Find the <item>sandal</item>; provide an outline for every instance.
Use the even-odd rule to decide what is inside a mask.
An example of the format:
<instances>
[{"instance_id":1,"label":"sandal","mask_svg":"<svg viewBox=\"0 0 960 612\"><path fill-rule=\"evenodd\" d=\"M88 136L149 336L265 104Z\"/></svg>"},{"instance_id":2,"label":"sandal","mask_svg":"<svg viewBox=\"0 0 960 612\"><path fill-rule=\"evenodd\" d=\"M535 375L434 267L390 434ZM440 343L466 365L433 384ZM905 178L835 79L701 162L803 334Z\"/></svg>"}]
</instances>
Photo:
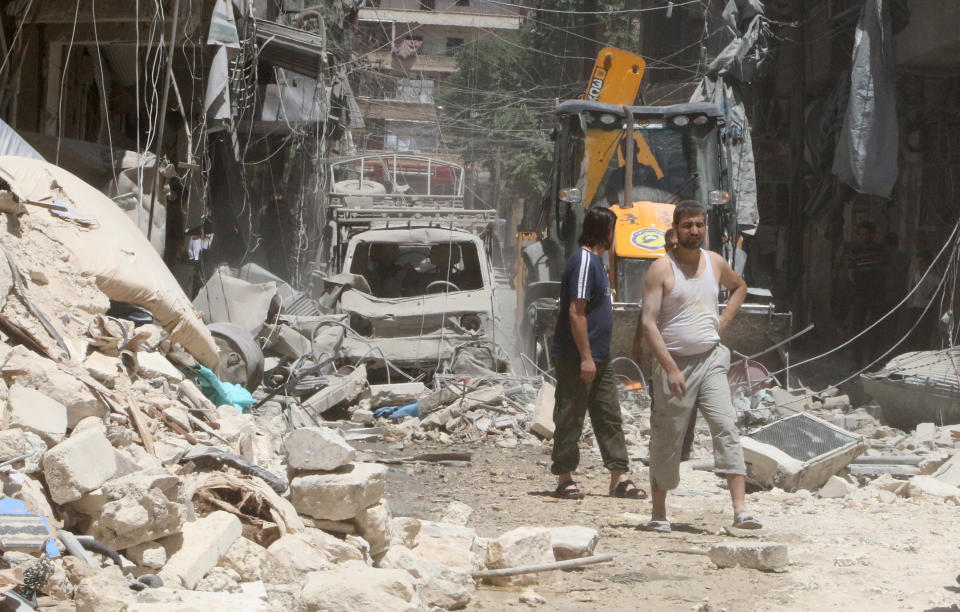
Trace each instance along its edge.
<instances>
[{"instance_id":1,"label":"sandal","mask_svg":"<svg viewBox=\"0 0 960 612\"><path fill-rule=\"evenodd\" d=\"M636 486L634 482L628 479L619 483L614 490L609 493L610 497L633 499L638 499L642 500L647 498L647 492Z\"/></svg>"},{"instance_id":2,"label":"sandal","mask_svg":"<svg viewBox=\"0 0 960 612\"><path fill-rule=\"evenodd\" d=\"M552 496L559 499L579 500L584 499L585 495L579 488L576 482L571 480L558 484Z\"/></svg>"},{"instance_id":3,"label":"sandal","mask_svg":"<svg viewBox=\"0 0 960 612\"><path fill-rule=\"evenodd\" d=\"M732 526L739 529L754 530L762 528L762 524L750 514L746 512L742 512L735 516L735 520Z\"/></svg>"}]
</instances>

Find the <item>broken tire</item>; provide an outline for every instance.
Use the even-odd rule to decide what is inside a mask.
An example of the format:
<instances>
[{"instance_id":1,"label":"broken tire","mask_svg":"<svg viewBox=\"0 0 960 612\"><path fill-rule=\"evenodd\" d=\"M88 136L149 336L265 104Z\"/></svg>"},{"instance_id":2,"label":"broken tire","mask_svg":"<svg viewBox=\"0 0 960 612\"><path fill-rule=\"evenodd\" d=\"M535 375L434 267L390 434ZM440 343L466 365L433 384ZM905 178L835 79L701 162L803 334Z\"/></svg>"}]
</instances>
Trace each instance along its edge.
<instances>
[{"instance_id":1,"label":"broken tire","mask_svg":"<svg viewBox=\"0 0 960 612\"><path fill-rule=\"evenodd\" d=\"M245 329L235 324L224 322L217 322L207 326L213 336L220 355L220 360L215 373L220 380L240 385L252 392L259 386L263 378L264 360L262 351L252 335Z\"/></svg>"}]
</instances>

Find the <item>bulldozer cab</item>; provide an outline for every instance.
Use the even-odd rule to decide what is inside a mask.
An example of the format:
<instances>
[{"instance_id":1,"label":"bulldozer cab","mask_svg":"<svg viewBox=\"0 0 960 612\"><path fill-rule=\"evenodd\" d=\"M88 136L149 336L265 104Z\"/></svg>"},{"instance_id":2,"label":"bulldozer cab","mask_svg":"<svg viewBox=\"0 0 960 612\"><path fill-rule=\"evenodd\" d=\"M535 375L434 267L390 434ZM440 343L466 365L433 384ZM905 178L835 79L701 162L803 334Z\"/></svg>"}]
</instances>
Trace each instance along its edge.
<instances>
[{"instance_id":1,"label":"bulldozer cab","mask_svg":"<svg viewBox=\"0 0 960 612\"><path fill-rule=\"evenodd\" d=\"M559 105L556 112L558 123L550 201L546 209L551 218L545 224L547 237L557 241L561 253L572 253L585 210L592 206L613 206L621 224L632 227L620 229L613 255L618 259L649 259L662 254L662 234L670 225L673 205L682 200L695 199L708 207L708 245L715 250L732 253L734 249L723 249L724 245L734 244L737 233L734 196L728 192L725 149L722 143L723 114L720 108L712 104L694 103L655 107L626 107L588 101L569 101ZM618 301L627 301L621 290Z\"/></svg>"}]
</instances>

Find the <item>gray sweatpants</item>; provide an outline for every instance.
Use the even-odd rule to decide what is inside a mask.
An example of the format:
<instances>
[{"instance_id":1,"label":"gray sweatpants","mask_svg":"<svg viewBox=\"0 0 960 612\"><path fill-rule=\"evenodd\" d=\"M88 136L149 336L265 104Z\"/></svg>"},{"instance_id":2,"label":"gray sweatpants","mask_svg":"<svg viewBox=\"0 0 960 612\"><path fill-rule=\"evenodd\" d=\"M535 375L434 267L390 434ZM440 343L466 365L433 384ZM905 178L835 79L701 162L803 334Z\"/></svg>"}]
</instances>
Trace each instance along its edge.
<instances>
[{"instance_id":1,"label":"gray sweatpants","mask_svg":"<svg viewBox=\"0 0 960 612\"><path fill-rule=\"evenodd\" d=\"M683 439L694 411L699 409L709 427L713 441L715 473L725 475L745 475L745 465L735 421L736 415L731 399L727 376L730 365L730 352L725 346L719 344L706 353L686 357L674 355L674 359L685 378L686 394L682 400L676 399L670 392L667 375L658 362L653 365L653 388L654 400L651 413L650 476L652 489L661 491L675 489L679 483L679 469Z\"/></svg>"}]
</instances>

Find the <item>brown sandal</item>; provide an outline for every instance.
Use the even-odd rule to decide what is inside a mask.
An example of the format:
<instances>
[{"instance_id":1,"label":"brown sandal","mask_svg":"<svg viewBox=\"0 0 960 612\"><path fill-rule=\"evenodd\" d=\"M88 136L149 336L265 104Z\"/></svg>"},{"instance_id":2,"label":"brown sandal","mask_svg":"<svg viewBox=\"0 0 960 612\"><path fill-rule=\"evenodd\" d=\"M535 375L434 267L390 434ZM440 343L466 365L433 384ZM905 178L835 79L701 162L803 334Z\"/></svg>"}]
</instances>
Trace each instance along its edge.
<instances>
[{"instance_id":1,"label":"brown sandal","mask_svg":"<svg viewBox=\"0 0 960 612\"><path fill-rule=\"evenodd\" d=\"M618 498L637 499L642 500L647 498L647 492L636 486L634 482L628 479L619 483L614 490L610 492L610 496Z\"/></svg>"},{"instance_id":2,"label":"brown sandal","mask_svg":"<svg viewBox=\"0 0 960 612\"><path fill-rule=\"evenodd\" d=\"M553 497L560 499L580 500L584 498L585 494L580 489L576 482L571 480L559 484L553 494Z\"/></svg>"}]
</instances>

